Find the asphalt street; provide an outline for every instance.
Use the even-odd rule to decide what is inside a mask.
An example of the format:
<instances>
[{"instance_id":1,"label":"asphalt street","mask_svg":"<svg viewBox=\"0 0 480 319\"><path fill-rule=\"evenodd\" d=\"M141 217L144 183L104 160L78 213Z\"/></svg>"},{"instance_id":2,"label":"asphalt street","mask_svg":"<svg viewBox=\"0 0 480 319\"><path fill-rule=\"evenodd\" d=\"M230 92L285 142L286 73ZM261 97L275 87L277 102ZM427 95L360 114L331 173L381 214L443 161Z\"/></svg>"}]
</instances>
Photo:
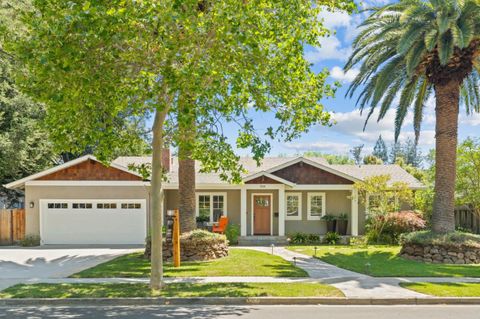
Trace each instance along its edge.
<instances>
[{"instance_id":1,"label":"asphalt street","mask_svg":"<svg viewBox=\"0 0 480 319\"><path fill-rule=\"evenodd\" d=\"M186 307L172 306L155 306L99 307L91 306L59 307L42 306L38 307L8 307L0 308L0 318L13 318L17 319L24 318L73 318L77 319L86 318L167 318L175 319L186 318L192 319L203 318L219 318L230 319L234 318L283 319L289 318L302 319L314 318L319 319L325 318L332 319L395 319L399 318L404 319L475 319L480 318L480 305L468 306L447 306L443 305L429 306L330 306L320 305L318 306L190 306Z\"/></svg>"}]
</instances>

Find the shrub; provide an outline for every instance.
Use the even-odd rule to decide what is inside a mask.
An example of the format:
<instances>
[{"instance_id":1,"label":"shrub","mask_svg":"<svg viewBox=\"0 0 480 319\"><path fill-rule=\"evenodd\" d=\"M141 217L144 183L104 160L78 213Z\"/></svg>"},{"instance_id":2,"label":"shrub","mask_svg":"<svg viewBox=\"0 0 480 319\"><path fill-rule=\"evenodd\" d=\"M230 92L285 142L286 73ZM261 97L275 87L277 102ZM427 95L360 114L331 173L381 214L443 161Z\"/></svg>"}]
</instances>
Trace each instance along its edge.
<instances>
[{"instance_id":1,"label":"shrub","mask_svg":"<svg viewBox=\"0 0 480 319\"><path fill-rule=\"evenodd\" d=\"M367 223L367 230L366 235L368 243L384 243L393 244L398 243L400 235L403 233L418 231L426 228L426 222L422 217L421 213L413 211L401 211L399 212L389 213L385 215L377 215L369 219Z\"/></svg>"},{"instance_id":2,"label":"shrub","mask_svg":"<svg viewBox=\"0 0 480 319\"><path fill-rule=\"evenodd\" d=\"M344 213L341 214L336 217L336 219L341 221L342 220L348 220L348 214Z\"/></svg>"},{"instance_id":3,"label":"shrub","mask_svg":"<svg viewBox=\"0 0 480 319\"><path fill-rule=\"evenodd\" d=\"M228 224L225 231L225 234L229 242L229 244L238 244L238 237L240 233L240 226L236 224Z\"/></svg>"},{"instance_id":4,"label":"shrub","mask_svg":"<svg viewBox=\"0 0 480 319\"><path fill-rule=\"evenodd\" d=\"M37 235L26 235L24 239L19 242L20 245L24 247L28 247L39 246L40 244L40 237Z\"/></svg>"},{"instance_id":5,"label":"shrub","mask_svg":"<svg viewBox=\"0 0 480 319\"><path fill-rule=\"evenodd\" d=\"M340 235L336 232L327 232L325 236L324 237L324 241L326 244L330 244L333 245L338 243L340 239Z\"/></svg>"},{"instance_id":6,"label":"shrub","mask_svg":"<svg viewBox=\"0 0 480 319\"><path fill-rule=\"evenodd\" d=\"M367 246L368 243L367 238L366 236L358 236L356 237L351 237L349 241L349 244L353 246Z\"/></svg>"},{"instance_id":7,"label":"shrub","mask_svg":"<svg viewBox=\"0 0 480 319\"><path fill-rule=\"evenodd\" d=\"M289 240L290 244L301 244L299 245L306 244L317 244L321 242L320 237L319 235L300 232L295 232L297 233L294 233L289 236Z\"/></svg>"},{"instance_id":8,"label":"shrub","mask_svg":"<svg viewBox=\"0 0 480 319\"><path fill-rule=\"evenodd\" d=\"M327 214L323 216L322 215L321 219L327 221L333 221L337 219L337 216L328 214Z\"/></svg>"},{"instance_id":9,"label":"shrub","mask_svg":"<svg viewBox=\"0 0 480 319\"><path fill-rule=\"evenodd\" d=\"M418 232L405 233L400 236L400 240L401 244L409 244L428 245L451 246L464 246L476 248L480 248L480 235L468 233L461 232L457 231L444 234L437 234L430 231L416 231Z\"/></svg>"}]
</instances>

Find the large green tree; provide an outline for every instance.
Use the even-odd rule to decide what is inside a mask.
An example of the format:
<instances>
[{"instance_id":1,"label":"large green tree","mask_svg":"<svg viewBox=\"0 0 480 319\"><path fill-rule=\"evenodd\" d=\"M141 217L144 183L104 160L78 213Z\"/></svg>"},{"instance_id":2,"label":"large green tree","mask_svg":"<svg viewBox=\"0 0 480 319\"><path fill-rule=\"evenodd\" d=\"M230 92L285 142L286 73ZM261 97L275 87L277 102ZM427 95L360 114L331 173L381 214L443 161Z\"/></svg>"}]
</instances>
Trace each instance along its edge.
<instances>
[{"instance_id":1,"label":"large green tree","mask_svg":"<svg viewBox=\"0 0 480 319\"><path fill-rule=\"evenodd\" d=\"M334 89L325 84L326 72L314 73L303 56L305 44L319 46L319 37L327 33L320 20L319 13L326 8L353 9L351 1L267 1L263 0L249 1L226 0L213 2L193 0L180 1L126 0L68 1L34 0L34 9L23 16L27 31L26 36L11 40L9 49L27 71L19 76L25 90L48 105L49 124L55 128L54 139L67 148L81 149L96 140L96 152L101 159L109 160L114 146L133 142L129 134L118 134L113 124L117 118L125 115L153 117L152 138L151 208L152 267L151 288L160 290L162 283L162 187L163 171L161 155L166 137L181 143L178 127L194 120L199 124L196 128L195 157L202 161L202 170L218 171L225 180L240 181L242 171L232 145L228 144L220 123L236 121L239 125L236 147L250 149L258 161L269 149L267 139L273 138L293 139L315 123L326 124L330 121L319 100L328 95L333 95ZM257 134L248 113L252 111L274 111L276 120L265 136ZM189 105L195 112L179 113L184 99L196 102ZM82 142L72 145L68 144L71 139Z\"/></svg>"},{"instance_id":2,"label":"large green tree","mask_svg":"<svg viewBox=\"0 0 480 319\"><path fill-rule=\"evenodd\" d=\"M468 113L480 110L480 92L479 88L480 74L480 4L478 0L406 0L375 9L360 27L360 31L353 44L354 50L344 69L348 70L360 64L360 72L351 85L348 94L353 95L357 90L361 91L358 103L362 110L369 106L368 119L378 109L378 120L383 119L391 105L396 107L395 138L399 136L400 130L408 112L412 107L414 116L414 127L418 141L425 103L429 96L434 94L436 101L436 162L435 195L433 206L432 231L439 233L454 231L454 205L456 162L456 155L459 107L462 101ZM395 104L395 98L398 94L399 102Z\"/></svg>"},{"instance_id":3,"label":"large green tree","mask_svg":"<svg viewBox=\"0 0 480 319\"><path fill-rule=\"evenodd\" d=\"M458 148L457 159L457 174L456 193L457 203L461 205L467 205L473 208L477 215L480 215L480 138L468 138L460 144Z\"/></svg>"}]
</instances>

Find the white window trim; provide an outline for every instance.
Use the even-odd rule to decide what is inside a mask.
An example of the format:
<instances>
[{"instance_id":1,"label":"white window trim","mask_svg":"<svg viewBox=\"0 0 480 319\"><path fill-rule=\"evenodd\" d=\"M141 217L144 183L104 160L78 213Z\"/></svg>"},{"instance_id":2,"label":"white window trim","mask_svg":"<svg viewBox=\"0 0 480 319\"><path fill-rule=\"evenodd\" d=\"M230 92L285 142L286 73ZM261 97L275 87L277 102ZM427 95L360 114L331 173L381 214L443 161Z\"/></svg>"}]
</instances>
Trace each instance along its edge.
<instances>
[{"instance_id":1,"label":"white window trim","mask_svg":"<svg viewBox=\"0 0 480 319\"><path fill-rule=\"evenodd\" d=\"M287 192L285 194L285 220L302 220L302 193L298 192L299 193ZM298 209L299 213L298 216L290 216L287 214L288 202L288 196L297 196L298 198L298 204L299 202Z\"/></svg>"},{"instance_id":2,"label":"white window trim","mask_svg":"<svg viewBox=\"0 0 480 319\"><path fill-rule=\"evenodd\" d=\"M222 196L224 197L223 216L227 217L227 211L228 213L227 206L227 193L225 192L196 192L195 198L196 204L196 217L200 216L199 215L199 196L209 196L210 200L210 222L213 222L213 196Z\"/></svg>"},{"instance_id":3,"label":"white window trim","mask_svg":"<svg viewBox=\"0 0 480 319\"><path fill-rule=\"evenodd\" d=\"M321 220L321 217L323 217L326 213L326 193L324 192L309 192L307 196L308 197L307 208L307 220ZM322 196L322 212L321 216L316 216L311 216L311 198L314 196Z\"/></svg>"}]
</instances>

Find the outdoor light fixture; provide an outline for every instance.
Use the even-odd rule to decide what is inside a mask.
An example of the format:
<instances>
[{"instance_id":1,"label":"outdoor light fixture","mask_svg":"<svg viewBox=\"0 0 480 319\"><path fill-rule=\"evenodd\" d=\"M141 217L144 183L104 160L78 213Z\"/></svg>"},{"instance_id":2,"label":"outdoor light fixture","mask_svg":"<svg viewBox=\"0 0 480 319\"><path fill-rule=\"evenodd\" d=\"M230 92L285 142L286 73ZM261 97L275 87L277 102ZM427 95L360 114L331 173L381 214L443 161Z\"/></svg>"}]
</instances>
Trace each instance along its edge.
<instances>
[{"instance_id":1,"label":"outdoor light fixture","mask_svg":"<svg viewBox=\"0 0 480 319\"><path fill-rule=\"evenodd\" d=\"M29 204L29 208L34 208L34 203L32 200Z\"/></svg>"},{"instance_id":2,"label":"outdoor light fixture","mask_svg":"<svg viewBox=\"0 0 480 319\"><path fill-rule=\"evenodd\" d=\"M296 257L293 257L293 261L295 266L296 266Z\"/></svg>"},{"instance_id":3,"label":"outdoor light fixture","mask_svg":"<svg viewBox=\"0 0 480 319\"><path fill-rule=\"evenodd\" d=\"M273 256L274 252L274 249L275 245L273 244L271 244L271 251L272 249L271 253Z\"/></svg>"},{"instance_id":4,"label":"outdoor light fixture","mask_svg":"<svg viewBox=\"0 0 480 319\"><path fill-rule=\"evenodd\" d=\"M317 250L317 246L315 246L314 249L314 255L316 258Z\"/></svg>"}]
</instances>

